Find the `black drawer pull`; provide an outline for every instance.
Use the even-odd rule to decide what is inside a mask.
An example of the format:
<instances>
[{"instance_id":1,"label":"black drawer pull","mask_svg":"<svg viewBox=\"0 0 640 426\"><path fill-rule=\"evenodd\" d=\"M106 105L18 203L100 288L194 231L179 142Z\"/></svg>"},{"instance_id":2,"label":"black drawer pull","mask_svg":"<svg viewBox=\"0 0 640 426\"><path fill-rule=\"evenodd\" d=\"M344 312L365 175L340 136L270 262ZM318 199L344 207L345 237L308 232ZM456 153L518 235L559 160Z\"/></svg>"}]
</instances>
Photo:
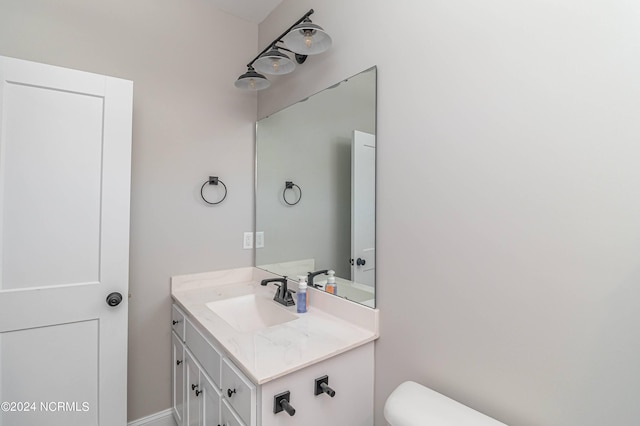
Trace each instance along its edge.
<instances>
[{"instance_id":1,"label":"black drawer pull","mask_svg":"<svg viewBox=\"0 0 640 426\"><path fill-rule=\"evenodd\" d=\"M294 407L290 403L290 391L286 391L274 396L274 411L273 409L274 414L284 411L291 416L294 416L296 411Z\"/></svg>"},{"instance_id":2,"label":"black drawer pull","mask_svg":"<svg viewBox=\"0 0 640 426\"><path fill-rule=\"evenodd\" d=\"M315 388L314 395L319 395L323 393L328 395L333 398L335 396L335 392L332 388L328 386L329 380L328 374L326 375L315 379Z\"/></svg>"}]
</instances>

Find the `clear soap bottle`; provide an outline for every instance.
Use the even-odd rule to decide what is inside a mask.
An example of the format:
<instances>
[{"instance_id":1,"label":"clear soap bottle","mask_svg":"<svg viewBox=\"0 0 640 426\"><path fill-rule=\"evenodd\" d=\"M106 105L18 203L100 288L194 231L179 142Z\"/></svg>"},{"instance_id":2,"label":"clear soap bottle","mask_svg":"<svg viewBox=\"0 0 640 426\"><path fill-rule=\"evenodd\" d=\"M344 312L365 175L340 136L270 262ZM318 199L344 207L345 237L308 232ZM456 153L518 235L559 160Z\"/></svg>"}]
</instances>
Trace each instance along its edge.
<instances>
[{"instance_id":1,"label":"clear soap bottle","mask_svg":"<svg viewBox=\"0 0 640 426\"><path fill-rule=\"evenodd\" d=\"M331 270L327 271L328 276L327 283L325 287L325 291L332 294L337 295L337 287L335 279L335 271Z\"/></svg>"},{"instance_id":2,"label":"clear soap bottle","mask_svg":"<svg viewBox=\"0 0 640 426\"><path fill-rule=\"evenodd\" d=\"M307 278L306 276L298 276L299 282L298 280L297 301L297 313L303 313L307 312L308 306Z\"/></svg>"}]
</instances>

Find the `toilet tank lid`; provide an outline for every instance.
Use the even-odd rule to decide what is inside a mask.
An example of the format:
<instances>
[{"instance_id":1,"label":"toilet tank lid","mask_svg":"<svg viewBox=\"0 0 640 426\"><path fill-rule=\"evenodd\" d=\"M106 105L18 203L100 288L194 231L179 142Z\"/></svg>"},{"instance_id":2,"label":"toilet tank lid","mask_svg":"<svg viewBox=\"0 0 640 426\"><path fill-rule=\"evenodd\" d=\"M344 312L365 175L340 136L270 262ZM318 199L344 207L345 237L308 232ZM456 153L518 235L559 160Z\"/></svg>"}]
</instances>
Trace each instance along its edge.
<instances>
[{"instance_id":1,"label":"toilet tank lid","mask_svg":"<svg viewBox=\"0 0 640 426\"><path fill-rule=\"evenodd\" d=\"M384 417L391 426L416 426L420 425L439 426L508 426L500 422L439 393L412 381L407 381L398 386L387 399L384 409Z\"/></svg>"}]
</instances>

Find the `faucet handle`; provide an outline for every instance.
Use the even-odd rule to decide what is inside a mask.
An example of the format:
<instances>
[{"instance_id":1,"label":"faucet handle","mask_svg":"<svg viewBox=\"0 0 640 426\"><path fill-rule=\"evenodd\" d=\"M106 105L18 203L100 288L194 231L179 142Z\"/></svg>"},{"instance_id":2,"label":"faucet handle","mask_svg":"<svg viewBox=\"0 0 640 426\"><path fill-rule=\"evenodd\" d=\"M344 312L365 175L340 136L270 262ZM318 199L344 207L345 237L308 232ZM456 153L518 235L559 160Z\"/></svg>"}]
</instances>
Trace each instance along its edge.
<instances>
[{"instance_id":1,"label":"faucet handle","mask_svg":"<svg viewBox=\"0 0 640 426\"><path fill-rule=\"evenodd\" d=\"M285 306L294 306L295 302L292 295L293 290L287 289L281 286L277 291L273 299L277 302Z\"/></svg>"},{"instance_id":2,"label":"faucet handle","mask_svg":"<svg viewBox=\"0 0 640 426\"><path fill-rule=\"evenodd\" d=\"M293 298L292 293L294 293L296 292L290 289L289 289L285 292L284 296L284 300L287 306L291 306L295 305L294 299Z\"/></svg>"}]
</instances>

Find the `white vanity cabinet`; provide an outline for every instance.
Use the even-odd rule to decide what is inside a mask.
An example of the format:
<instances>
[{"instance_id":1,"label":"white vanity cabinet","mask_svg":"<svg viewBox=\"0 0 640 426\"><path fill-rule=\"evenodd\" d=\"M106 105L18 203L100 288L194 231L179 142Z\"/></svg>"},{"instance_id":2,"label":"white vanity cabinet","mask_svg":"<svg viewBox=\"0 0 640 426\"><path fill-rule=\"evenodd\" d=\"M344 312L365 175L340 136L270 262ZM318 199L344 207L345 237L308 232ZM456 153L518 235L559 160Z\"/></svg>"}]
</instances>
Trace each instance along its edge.
<instances>
[{"instance_id":1,"label":"white vanity cabinet","mask_svg":"<svg viewBox=\"0 0 640 426\"><path fill-rule=\"evenodd\" d=\"M198 328L181 309L174 305L174 321L182 321L174 324L173 343L174 363L173 367L174 382L173 391L174 417L179 426L211 425L232 426L312 426L341 425L373 426L373 393L374 357L372 341L290 372L258 384L249 379L213 340ZM289 391L289 402L295 411L293 417L285 411L276 412L275 397ZM328 385L336 394L332 397L326 393L316 394L316 380L327 376ZM179 337L176 327L182 330L183 340ZM178 362L182 353L184 362ZM290 356L296 357L295 350Z\"/></svg>"},{"instance_id":2,"label":"white vanity cabinet","mask_svg":"<svg viewBox=\"0 0 640 426\"><path fill-rule=\"evenodd\" d=\"M173 384L172 389L173 413L177 426L220 426L224 425L257 426L256 417L256 388L230 361L223 359L220 351L200 332L180 309L174 304L172 318L172 378ZM228 396L222 393L223 384L229 392ZM228 406L223 414L223 403ZM226 374L221 382L221 372ZM240 415L234 410L240 410ZM225 369L223 365L230 366Z\"/></svg>"}]
</instances>

